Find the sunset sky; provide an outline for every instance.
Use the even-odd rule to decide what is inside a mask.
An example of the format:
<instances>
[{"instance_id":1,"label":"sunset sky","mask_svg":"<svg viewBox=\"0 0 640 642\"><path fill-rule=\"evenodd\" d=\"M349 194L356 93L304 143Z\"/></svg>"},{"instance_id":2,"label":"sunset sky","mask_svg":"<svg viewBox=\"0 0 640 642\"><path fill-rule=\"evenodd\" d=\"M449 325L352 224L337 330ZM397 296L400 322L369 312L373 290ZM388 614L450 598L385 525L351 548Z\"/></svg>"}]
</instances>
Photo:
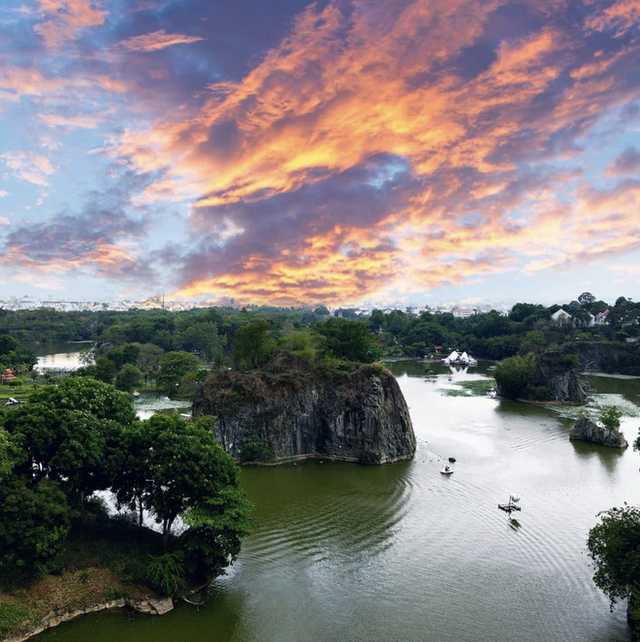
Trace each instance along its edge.
<instances>
[{"instance_id":1,"label":"sunset sky","mask_svg":"<svg viewBox=\"0 0 640 642\"><path fill-rule=\"evenodd\" d=\"M163 292L174 299L335 305L390 298L428 304L444 301L570 301L587 289L599 298L640 297L640 0L205 0L1 0L0 17L0 296L139 300Z\"/></svg>"}]
</instances>

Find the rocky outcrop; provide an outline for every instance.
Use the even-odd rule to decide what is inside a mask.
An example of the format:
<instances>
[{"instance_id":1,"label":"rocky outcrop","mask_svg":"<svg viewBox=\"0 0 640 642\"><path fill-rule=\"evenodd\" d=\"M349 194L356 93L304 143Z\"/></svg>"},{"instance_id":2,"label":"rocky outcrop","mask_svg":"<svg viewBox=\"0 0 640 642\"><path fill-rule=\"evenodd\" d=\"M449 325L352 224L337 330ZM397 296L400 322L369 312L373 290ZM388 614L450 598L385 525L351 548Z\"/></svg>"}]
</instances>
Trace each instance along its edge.
<instances>
[{"instance_id":1,"label":"rocky outcrop","mask_svg":"<svg viewBox=\"0 0 640 642\"><path fill-rule=\"evenodd\" d=\"M594 422L586 416L581 416L575 423L569 436L570 440L580 440L615 448L627 448L628 444L622 433L615 429L610 429L600 424Z\"/></svg>"},{"instance_id":2,"label":"rocky outcrop","mask_svg":"<svg viewBox=\"0 0 640 642\"><path fill-rule=\"evenodd\" d=\"M379 365L363 366L351 373L325 377L290 371L276 374L266 372L241 374L222 372L215 374L207 380L194 400L193 415L211 415L216 417L214 430L224 449L240 462L276 463L285 460L317 457L371 464L386 463L411 458L415 451L416 443L408 408L397 381L389 371Z\"/></svg>"},{"instance_id":3,"label":"rocky outcrop","mask_svg":"<svg viewBox=\"0 0 640 642\"><path fill-rule=\"evenodd\" d=\"M592 371L640 376L640 343L631 344L615 342L575 341L564 348L564 352L569 352L577 355L583 371Z\"/></svg>"},{"instance_id":4,"label":"rocky outcrop","mask_svg":"<svg viewBox=\"0 0 640 642\"><path fill-rule=\"evenodd\" d=\"M534 386L539 388L543 387L547 389L549 400L562 403L583 404L587 401L588 384L579 377L578 369L571 359L572 355L561 355L556 352L549 351L538 355L534 382Z\"/></svg>"}]
</instances>

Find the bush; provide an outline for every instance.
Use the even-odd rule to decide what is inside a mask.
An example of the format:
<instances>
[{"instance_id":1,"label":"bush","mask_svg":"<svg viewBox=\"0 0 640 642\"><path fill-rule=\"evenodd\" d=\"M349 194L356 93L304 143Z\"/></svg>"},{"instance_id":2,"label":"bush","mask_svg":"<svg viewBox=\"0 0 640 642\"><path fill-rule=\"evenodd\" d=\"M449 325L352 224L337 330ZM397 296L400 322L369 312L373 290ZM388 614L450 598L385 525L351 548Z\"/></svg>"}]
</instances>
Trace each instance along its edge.
<instances>
[{"instance_id":1,"label":"bush","mask_svg":"<svg viewBox=\"0 0 640 642\"><path fill-rule=\"evenodd\" d=\"M273 461L275 457L274 451L272 445L265 440L257 437L249 437L244 440L241 453L240 458L243 463L250 462L266 462Z\"/></svg>"},{"instance_id":2,"label":"bush","mask_svg":"<svg viewBox=\"0 0 640 642\"><path fill-rule=\"evenodd\" d=\"M185 592L187 585L182 552L178 551L173 553L167 553L157 556L150 556L150 560L147 569L147 576L151 586L161 594L171 597L176 597L181 595Z\"/></svg>"},{"instance_id":3,"label":"bush","mask_svg":"<svg viewBox=\"0 0 640 642\"><path fill-rule=\"evenodd\" d=\"M519 398L526 397L535 377L537 361L534 353L529 353L524 356L516 356L508 358L503 361L497 366L494 374L500 394L506 397L515 399Z\"/></svg>"},{"instance_id":4,"label":"bush","mask_svg":"<svg viewBox=\"0 0 640 642\"><path fill-rule=\"evenodd\" d=\"M580 361L577 355L573 354L566 354L561 356L559 360L560 364L568 369L580 369L581 365Z\"/></svg>"},{"instance_id":5,"label":"bush","mask_svg":"<svg viewBox=\"0 0 640 642\"><path fill-rule=\"evenodd\" d=\"M622 412L618 408L614 407L610 407L601 414L600 419L601 423L609 430L618 430L620 426L620 417L622 417Z\"/></svg>"}]
</instances>

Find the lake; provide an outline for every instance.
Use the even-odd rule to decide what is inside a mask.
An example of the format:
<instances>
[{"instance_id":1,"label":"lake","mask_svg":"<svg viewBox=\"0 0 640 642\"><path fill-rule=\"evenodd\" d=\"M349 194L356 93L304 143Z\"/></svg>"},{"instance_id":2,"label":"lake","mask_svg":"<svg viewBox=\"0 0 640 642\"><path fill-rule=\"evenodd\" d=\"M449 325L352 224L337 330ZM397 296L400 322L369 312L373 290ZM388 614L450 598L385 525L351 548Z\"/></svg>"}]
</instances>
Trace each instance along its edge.
<instances>
[{"instance_id":1,"label":"lake","mask_svg":"<svg viewBox=\"0 0 640 642\"><path fill-rule=\"evenodd\" d=\"M35 369L42 374L49 370L64 370L68 371L75 370L83 365L81 359L83 352L91 348L94 343L90 341L84 341L80 342L70 342L36 345L32 345L28 346L38 358Z\"/></svg>"},{"instance_id":2,"label":"lake","mask_svg":"<svg viewBox=\"0 0 640 642\"><path fill-rule=\"evenodd\" d=\"M413 362L390 363L409 404L419 446L414 461L373 468L325 462L242 470L243 486L256 506L255 525L229 575L216 579L203 596L206 604L199 610L186 603L159 619L122 610L86 616L40 635L37 640L166 642L213 640L220 642L384 641L537 642L544 640L587 642L629 641L624 604L610 614L607 599L595 588L585 546L589 528L597 523L596 513L616 505L640 503L639 454L568 441L572 420L583 409L529 406L489 397L490 373L486 365L460 373L436 364L433 375L425 375L425 365ZM624 409L623 430L631 443L639 427L640 380L590 376L589 381L596 390L592 410L615 403ZM520 493L522 510L513 520L497 508L513 492ZM438 472L450 455L456 457L455 474L445 477Z\"/></svg>"}]
</instances>

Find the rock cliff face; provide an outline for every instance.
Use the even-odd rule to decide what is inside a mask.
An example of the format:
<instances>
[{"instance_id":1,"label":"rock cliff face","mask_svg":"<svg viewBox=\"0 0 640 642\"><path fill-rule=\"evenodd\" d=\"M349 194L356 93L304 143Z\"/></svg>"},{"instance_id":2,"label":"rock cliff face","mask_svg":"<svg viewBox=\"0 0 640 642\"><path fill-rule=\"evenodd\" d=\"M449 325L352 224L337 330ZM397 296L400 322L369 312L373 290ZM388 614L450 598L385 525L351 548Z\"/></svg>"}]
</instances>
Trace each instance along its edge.
<instances>
[{"instance_id":1,"label":"rock cliff face","mask_svg":"<svg viewBox=\"0 0 640 642\"><path fill-rule=\"evenodd\" d=\"M583 370L633 375L640 376L640 344L631 344L604 342L591 342L582 341L573 343L565 348L565 352L570 352L578 355Z\"/></svg>"},{"instance_id":2,"label":"rock cliff face","mask_svg":"<svg viewBox=\"0 0 640 642\"><path fill-rule=\"evenodd\" d=\"M615 448L627 448L628 444L622 433L614 429L607 428L592 421L587 416L583 416L576 421L570 435L570 439L585 441Z\"/></svg>"},{"instance_id":3,"label":"rock cliff face","mask_svg":"<svg viewBox=\"0 0 640 642\"><path fill-rule=\"evenodd\" d=\"M577 370L566 362L561 355L555 352L547 352L538 355L535 377L535 386L545 386L549 391L551 400L564 403L584 404L587 400L588 384L579 378Z\"/></svg>"},{"instance_id":4,"label":"rock cliff face","mask_svg":"<svg viewBox=\"0 0 640 642\"><path fill-rule=\"evenodd\" d=\"M397 382L389 371L379 366L362 366L358 371L332 378L308 378L289 375L274 377L267 374L237 374L222 372L210 377L194 400L193 415L211 415L217 418L215 431L224 449L239 461L267 463L285 459L318 457L371 464L386 463L411 458L415 452L416 442L407 405Z\"/></svg>"}]
</instances>

